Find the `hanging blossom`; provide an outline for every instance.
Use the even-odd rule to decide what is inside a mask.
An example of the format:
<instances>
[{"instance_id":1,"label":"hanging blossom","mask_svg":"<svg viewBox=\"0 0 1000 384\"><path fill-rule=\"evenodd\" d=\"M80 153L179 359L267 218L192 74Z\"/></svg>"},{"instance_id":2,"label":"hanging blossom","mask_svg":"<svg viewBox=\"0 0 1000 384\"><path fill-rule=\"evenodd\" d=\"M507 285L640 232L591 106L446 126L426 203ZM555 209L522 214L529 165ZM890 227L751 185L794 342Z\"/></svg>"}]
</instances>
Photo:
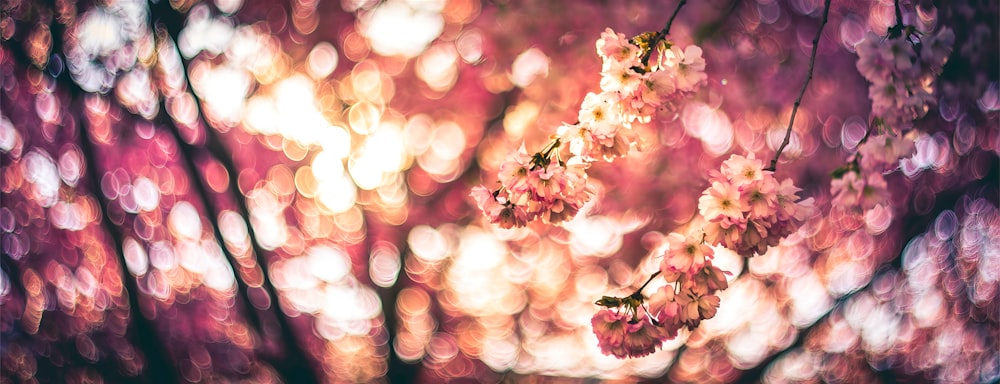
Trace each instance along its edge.
<instances>
[{"instance_id":1,"label":"hanging blossom","mask_svg":"<svg viewBox=\"0 0 1000 384\"><path fill-rule=\"evenodd\" d=\"M708 222L705 227L705 241L713 245L722 245L746 257L751 257L755 254L764 254L769 246L775 246L783 238L796 231L800 223L813 213L813 198L799 200L797 194L801 189L794 186L790 178L779 183L771 171L764 170L760 161L751 154L747 157L734 154L722 163L721 171L713 171L710 176L711 186L703 192L698 205L700 213Z\"/></svg>"},{"instance_id":2,"label":"hanging blossom","mask_svg":"<svg viewBox=\"0 0 1000 384\"><path fill-rule=\"evenodd\" d=\"M699 231L686 237L675 232L667 236L667 248L660 265L660 269L646 284L659 276L667 283L648 298L640 294L645 285L633 294L623 298L605 296L594 304L605 307L594 315L591 322L602 353L620 358L647 356L662 347L663 342L676 337L681 328L692 330L699 326L702 320L711 319L716 315L720 302L717 292L728 288L726 273L712 264L713 250L703 240L704 234Z\"/></svg>"},{"instance_id":3,"label":"hanging blossom","mask_svg":"<svg viewBox=\"0 0 1000 384\"><path fill-rule=\"evenodd\" d=\"M885 176L901 168L901 159L909 158L915 151L914 138L922 134L917 131L911 131L904 135L882 134L866 137L857 147L857 152L850 157L848 163L833 172L830 190L832 198L831 203L831 212L851 214L865 217L865 222L882 223L868 228L872 234L878 234L885 230L885 225L894 214L891 201L891 196Z\"/></svg>"},{"instance_id":4,"label":"hanging blossom","mask_svg":"<svg viewBox=\"0 0 1000 384\"><path fill-rule=\"evenodd\" d=\"M682 49L666 41L655 42L649 41L652 35L644 34L630 40L608 27L596 42L597 53L602 58L601 93L589 93L582 103L577 123L562 125L556 134L569 144L569 152L590 162L600 159L607 161L627 155L636 142L636 136L632 131L633 122L648 123L657 110L665 108L672 109L677 102L695 92L706 83L707 76L704 72L706 64L700 47L692 45ZM648 64L653 44L661 44L657 49L658 54L653 64Z\"/></svg>"},{"instance_id":5,"label":"hanging blossom","mask_svg":"<svg viewBox=\"0 0 1000 384\"><path fill-rule=\"evenodd\" d=\"M669 284L662 287L651 296L649 304L650 311L659 324L669 330L675 331L683 327L693 330L704 320L713 318L717 312L720 302L717 292L728 288L727 273L712 264L714 253L713 249L705 243L703 231L697 231L687 236L672 232L667 238L668 247L660 266L661 275Z\"/></svg>"},{"instance_id":6,"label":"hanging blossom","mask_svg":"<svg viewBox=\"0 0 1000 384\"><path fill-rule=\"evenodd\" d=\"M856 47L859 58L856 65L858 70L869 82L869 96L872 101L872 115L879 121L890 127L902 129L910 128L914 120L921 118L928 112L930 105L934 103L934 80L941 71L951 53L955 37L951 29L944 27L933 33L924 34L900 23L889 29L887 36L879 36L871 31Z\"/></svg>"},{"instance_id":7,"label":"hanging blossom","mask_svg":"<svg viewBox=\"0 0 1000 384\"><path fill-rule=\"evenodd\" d=\"M596 42L597 53L603 59L601 93L587 93L581 105L577 123L560 126L554 139L540 151L529 155L523 147L501 164L496 188L474 187L470 194L489 221L503 228L523 227L537 218L548 224L557 224L572 219L593 193L593 189L587 182L586 169L597 160L609 161L627 155L637 142L637 135L631 130L634 122L647 123L658 109L671 108L680 99L693 93L706 83L705 64L700 47L690 46L683 49L655 38L656 34L644 34L630 40L608 28ZM658 53L653 65L647 64L655 47Z\"/></svg>"},{"instance_id":8,"label":"hanging blossom","mask_svg":"<svg viewBox=\"0 0 1000 384\"><path fill-rule=\"evenodd\" d=\"M512 155L501 165L498 179L499 188L491 190L483 186L473 187L471 194L478 206L491 222L503 228L524 227L527 223L540 218L545 224L556 224L572 219L593 193L592 188L587 182L586 166L575 159L565 162L558 158L558 148L561 142L557 139L542 151L529 156L523 147L516 153Z\"/></svg>"}]
</instances>

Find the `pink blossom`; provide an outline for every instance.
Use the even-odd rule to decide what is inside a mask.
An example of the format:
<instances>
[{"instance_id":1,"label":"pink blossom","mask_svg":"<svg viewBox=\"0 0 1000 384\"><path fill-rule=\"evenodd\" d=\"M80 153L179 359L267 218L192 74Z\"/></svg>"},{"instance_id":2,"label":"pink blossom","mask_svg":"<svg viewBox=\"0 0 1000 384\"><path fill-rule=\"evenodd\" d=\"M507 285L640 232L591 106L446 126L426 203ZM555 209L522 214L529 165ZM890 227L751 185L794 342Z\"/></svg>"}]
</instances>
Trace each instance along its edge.
<instances>
[{"instance_id":1,"label":"pink blossom","mask_svg":"<svg viewBox=\"0 0 1000 384\"><path fill-rule=\"evenodd\" d=\"M601 89L607 92L613 92L632 93L641 84L643 79L641 75L635 71L630 63L612 62L606 62L602 71L602 77L600 83Z\"/></svg>"},{"instance_id":2,"label":"pink blossom","mask_svg":"<svg viewBox=\"0 0 1000 384\"><path fill-rule=\"evenodd\" d=\"M686 236L676 233L672 233L667 236L667 240L668 248L661 263L660 268L663 277L669 282L677 281L682 275L693 276L701 270L705 263L706 259L710 259L715 253L708 245L703 242L703 234L699 231Z\"/></svg>"},{"instance_id":3,"label":"pink blossom","mask_svg":"<svg viewBox=\"0 0 1000 384\"><path fill-rule=\"evenodd\" d=\"M678 316L680 322L687 326L690 330L699 326L701 321L706 319L710 319L714 317L720 304L720 299L717 295L701 293L691 290L685 290L675 297L680 309Z\"/></svg>"},{"instance_id":4,"label":"pink blossom","mask_svg":"<svg viewBox=\"0 0 1000 384\"><path fill-rule=\"evenodd\" d=\"M623 62L638 61L637 57L639 53L639 48L629 42L623 33L617 33L610 28L606 28L601 34L600 38L596 41L596 47L598 55L606 60L611 60L619 62Z\"/></svg>"},{"instance_id":5,"label":"pink blossom","mask_svg":"<svg viewBox=\"0 0 1000 384\"><path fill-rule=\"evenodd\" d=\"M722 175L737 187L742 187L752 182L759 181L764 178L764 174L762 162L754 157L753 152L746 157L734 154L728 159L722 163L721 169Z\"/></svg>"},{"instance_id":6,"label":"pink blossom","mask_svg":"<svg viewBox=\"0 0 1000 384\"><path fill-rule=\"evenodd\" d=\"M702 216L711 221L717 221L724 217L735 219L739 219L743 217L743 208L741 203L740 192L738 187L726 181L713 181L711 187L700 197L698 206Z\"/></svg>"},{"instance_id":7,"label":"pink blossom","mask_svg":"<svg viewBox=\"0 0 1000 384\"><path fill-rule=\"evenodd\" d=\"M702 49L695 45L688 46L683 50L679 47L675 45L665 52L663 56L665 65L673 69L675 75L677 88L686 91L692 91L708 78L704 71L706 63L702 55Z\"/></svg>"},{"instance_id":8,"label":"pink blossom","mask_svg":"<svg viewBox=\"0 0 1000 384\"><path fill-rule=\"evenodd\" d=\"M609 309L603 309L595 314L591 321L593 330L598 339L598 345L601 349L602 353L620 358L641 357L651 354L661 347L664 340L671 336L661 327L654 325L644 313L640 316L634 314L630 316L626 311L619 312Z\"/></svg>"}]
</instances>

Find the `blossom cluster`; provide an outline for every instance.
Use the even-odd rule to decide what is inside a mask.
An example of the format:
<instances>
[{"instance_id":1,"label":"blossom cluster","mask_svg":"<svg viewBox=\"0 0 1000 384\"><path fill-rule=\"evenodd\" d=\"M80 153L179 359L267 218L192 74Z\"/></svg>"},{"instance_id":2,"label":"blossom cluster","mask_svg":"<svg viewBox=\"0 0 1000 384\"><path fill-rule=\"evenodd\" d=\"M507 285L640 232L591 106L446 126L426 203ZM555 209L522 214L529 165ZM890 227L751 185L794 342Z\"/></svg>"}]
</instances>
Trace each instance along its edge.
<instances>
[{"instance_id":1,"label":"blossom cluster","mask_svg":"<svg viewBox=\"0 0 1000 384\"><path fill-rule=\"evenodd\" d=\"M659 109L671 106L682 97L695 91L706 82L705 64L700 47L689 46L683 50L664 41L659 34L645 34L630 40L608 28L597 41L596 48L603 61L600 93L589 93L583 100L576 123L561 126L553 140L542 150L529 156L523 148L503 162L500 167L498 186L495 190L480 185L472 189L471 195L490 222L503 228L522 227L537 219L549 224L557 224L572 219L592 193L585 170L596 160L608 161L627 155L636 144L636 136L632 130L633 122L649 122L653 114ZM656 44L658 55L653 65L648 63Z\"/></svg>"},{"instance_id":2,"label":"blossom cluster","mask_svg":"<svg viewBox=\"0 0 1000 384\"><path fill-rule=\"evenodd\" d=\"M911 155L914 149L914 143L910 134L901 136L885 134L881 134L868 138L858 146L858 151L848 165L834 175L831 185L832 205L842 209L855 210L863 212L870 210L877 206L887 206L890 198L886 181L883 173L894 170L899 167L899 159Z\"/></svg>"},{"instance_id":3,"label":"blossom cluster","mask_svg":"<svg viewBox=\"0 0 1000 384\"><path fill-rule=\"evenodd\" d=\"M711 186L703 192L698 205L700 213L708 222L705 227L705 239L709 244L722 245L746 257L751 257L755 254L764 254L769 246L775 246L783 238L797 230L800 223L813 212L813 202L811 198L799 202L797 194L801 189L795 187L791 179L778 182L771 171L764 170L761 162L751 154L747 157L734 154L722 163L721 171L713 171L710 176Z\"/></svg>"},{"instance_id":4,"label":"blossom cluster","mask_svg":"<svg viewBox=\"0 0 1000 384\"><path fill-rule=\"evenodd\" d=\"M942 28L935 33L922 35L910 27L899 25L889 29L888 36L883 37L870 32L863 41L856 46L859 59L856 65L858 70L869 82L869 96L872 101L872 114L890 127L909 128L914 120L921 118L927 113L930 104L934 103L933 88L934 79L941 71L951 52L955 36L950 28Z\"/></svg>"},{"instance_id":5,"label":"blossom cluster","mask_svg":"<svg viewBox=\"0 0 1000 384\"><path fill-rule=\"evenodd\" d=\"M608 28L596 42L597 53L602 58L601 93L588 93L582 103L577 122L573 124L565 124L559 128L558 135L569 144L570 153L591 162L600 159L609 161L627 154L635 142L635 135L630 131L634 122L647 123L658 109L672 107L675 102L694 92L706 82L707 76L704 72L706 64L700 47L691 44L684 49L666 42L657 50L659 54L653 64L649 64L651 49L648 35L642 35L630 40Z\"/></svg>"},{"instance_id":6,"label":"blossom cluster","mask_svg":"<svg viewBox=\"0 0 1000 384\"><path fill-rule=\"evenodd\" d=\"M667 328L657 325L642 305L634 305L630 299L628 303L623 303L620 307L602 309L593 316L591 322L594 332L598 339L598 344L603 354L612 355L618 358L641 357L651 354L661 347L664 341L676 336L676 330L672 335Z\"/></svg>"},{"instance_id":7,"label":"blossom cluster","mask_svg":"<svg viewBox=\"0 0 1000 384\"><path fill-rule=\"evenodd\" d=\"M646 300L641 294L641 290L625 298L605 297L596 304L606 307L594 315L591 321L601 352L621 358L646 356L662 346L663 341L676 337L681 328L692 330L698 326L702 320L714 318L721 301L716 292L728 288L726 273L712 264L713 250L704 241L704 234L698 231L688 236L672 232L667 238L667 248L660 265L659 275L668 283L660 288Z\"/></svg>"},{"instance_id":8,"label":"blossom cluster","mask_svg":"<svg viewBox=\"0 0 1000 384\"><path fill-rule=\"evenodd\" d=\"M687 236L672 232L667 238L668 247L660 266L661 275L670 285L665 285L650 297L650 310L661 325L671 330L676 330L686 326L689 330L696 328L702 320L713 318L721 302L715 292L729 288L726 273L712 264L713 249L705 243L705 235L699 230Z\"/></svg>"},{"instance_id":9,"label":"blossom cluster","mask_svg":"<svg viewBox=\"0 0 1000 384\"><path fill-rule=\"evenodd\" d=\"M510 156L500 167L499 180L500 187L494 191L482 186L472 188L471 194L478 206L491 221L503 228L521 227L532 221L540 218L545 224L557 224L573 218L592 193L583 164L577 163L566 163L554 157L560 142L557 138L546 149L529 157L523 147L516 153Z\"/></svg>"}]
</instances>

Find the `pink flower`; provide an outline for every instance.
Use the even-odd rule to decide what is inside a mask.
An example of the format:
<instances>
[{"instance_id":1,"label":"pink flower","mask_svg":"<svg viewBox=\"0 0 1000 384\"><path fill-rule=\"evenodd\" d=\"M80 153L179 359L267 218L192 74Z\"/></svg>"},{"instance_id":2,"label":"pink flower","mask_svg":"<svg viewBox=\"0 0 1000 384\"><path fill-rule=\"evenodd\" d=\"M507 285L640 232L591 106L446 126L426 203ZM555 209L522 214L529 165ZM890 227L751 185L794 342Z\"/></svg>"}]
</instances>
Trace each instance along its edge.
<instances>
[{"instance_id":1,"label":"pink flower","mask_svg":"<svg viewBox=\"0 0 1000 384\"><path fill-rule=\"evenodd\" d=\"M686 237L677 233L672 233L667 236L668 248L661 263L660 268L663 277L669 282L675 282L683 275L688 276L692 276L702 269L707 259L709 259L714 255L714 251L706 244L703 241L703 234L699 231L692 234Z\"/></svg>"},{"instance_id":2,"label":"pink flower","mask_svg":"<svg viewBox=\"0 0 1000 384\"><path fill-rule=\"evenodd\" d=\"M716 295L700 293L692 290L682 291L676 298L681 308L679 315L680 321L690 329L696 328L702 320L709 319L714 317L720 304L720 298Z\"/></svg>"},{"instance_id":3,"label":"pink flower","mask_svg":"<svg viewBox=\"0 0 1000 384\"><path fill-rule=\"evenodd\" d=\"M736 219L743 219L743 208L741 203L740 192L737 186L725 181L714 181L709 189L707 189L699 199L698 207L702 216L711 221L717 221L725 217Z\"/></svg>"},{"instance_id":4,"label":"pink flower","mask_svg":"<svg viewBox=\"0 0 1000 384\"><path fill-rule=\"evenodd\" d=\"M605 63L602 73L602 77L600 83L601 89L608 92L613 92L632 93L642 82L642 77L639 73L632 69L631 63L615 62L611 61Z\"/></svg>"},{"instance_id":5,"label":"pink flower","mask_svg":"<svg viewBox=\"0 0 1000 384\"><path fill-rule=\"evenodd\" d=\"M746 211L749 219L765 219L775 215L778 196L777 191L778 185L776 181L773 177L768 177L761 180L748 184L741 195L741 203Z\"/></svg>"},{"instance_id":6,"label":"pink flower","mask_svg":"<svg viewBox=\"0 0 1000 384\"><path fill-rule=\"evenodd\" d=\"M652 294L648 300L649 312L657 322L671 338L676 336L677 332L682 326L679 315L682 307L676 302L675 297L674 286L670 285L665 285Z\"/></svg>"},{"instance_id":7,"label":"pink flower","mask_svg":"<svg viewBox=\"0 0 1000 384\"><path fill-rule=\"evenodd\" d=\"M760 160L754 158L754 154L751 153L746 157L734 154L728 159L722 163L721 172L731 183L738 187L742 187L753 182L763 180L764 176L763 166Z\"/></svg>"},{"instance_id":8,"label":"pink flower","mask_svg":"<svg viewBox=\"0 0 1000 384\"><path fill-rule=\"evenodd\" d=\"M500 166L498 174L498 178L501 184L508 190L517 193L523 193L527 187L527 176L531 158L526 152L523 146L516 152L511 154Z\"/></svg>"},{"instance_id":9,"label":"pink flower","mask_svg":"<svg viewBox=\"0 0 1000 384\"><path fill-rule=\"evenodd\" d=\"M619 62L638 62L639 48L629 42L623 33L617 33L610 28L606 28L601 34L600 38L596 41L596 47L598 55L606 60L611 60Z\"/></svg>"},{"instance_id":10,"label":"pink flower","mask_svg":"<svg viewBox=\"0 0 1000 384\"><path fill-rule=\"evenodd\" d=\"M647 73L643 79L643 86L639 89L641 99L645 104L658 105L671 96L676 91L676 80L669 71L661 70Z\"/></svg>"},{"instance_id":11,"label":"pink flower","mask_svg":"<svg viewBox=\"0 0 1000 384\"><path fill-rule=\"evenodd\" d=\"M594 332L598 339L598 344L603 354L612 355L618 358L642 357L652 353L662 346L662 342L669 336L664 329L651 323L644 313L640 316L628 316L627 311L617 312L606 308L596 313L591 321Z\"/></svg>"},{"instance_id":12,"label":"pink flower","mask_svg":"<svg viewBox=\"0 0 1000 384\"><path fill-rule=\"evenodd\" d=\"M864 181L858 178L858 174L853 171L844 173L840 178L831 179L831 193L833 196L832 205L843 207L854 207L858 206L861 191L864 187Z\"/></svg>"},{"instance_id":13,"label":"pink flower","mask_svg":"<svg viewBox=\"0 0 1000 384\"><path fill-rule=\"evenodd\" d=\"M703 82L708 78L704 71L706 66L706 62L702 56L702 49L695 45L687 46L682 52L681 48L675 45L670 48L670 50L664 53L664 64L674 70L677 88L686 91L693 91Z\"/></svg>"},{"instance_id":14,"label":"pink flower","mask_svg":"<svg viewBox=\"0 0 1000 384\"><path fill-rule=\"evenodd\" d=\"M508 229L514 227L522 227L526 225L528 220L527 214L522 207L519 207L508 202L505 197L501 197L501 192L497 190L496 195L484 186L477 186L472 189L470 194L476 202L478 207L490 221L491 223L496 224L502 228Z\"/></svg>"}]
</instances>

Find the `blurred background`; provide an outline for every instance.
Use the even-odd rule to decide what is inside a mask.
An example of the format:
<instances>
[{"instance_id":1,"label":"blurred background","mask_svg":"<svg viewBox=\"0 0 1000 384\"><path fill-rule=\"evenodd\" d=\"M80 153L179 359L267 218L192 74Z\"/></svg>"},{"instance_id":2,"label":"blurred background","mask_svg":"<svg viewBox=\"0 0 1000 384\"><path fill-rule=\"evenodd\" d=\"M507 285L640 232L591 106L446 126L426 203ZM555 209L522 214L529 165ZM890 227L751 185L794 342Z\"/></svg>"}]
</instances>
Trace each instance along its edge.
<instances>
[{"instance_id":1,"label":"blurred background","mask_svg":"<svg viewBox=\"0 0 1000 384\"><path fill-rule=\"evenodd\" d=\"M4 0L0 14L0 237L0 382L23 382L418 382L924 382L990 383L1000 379L1000 215L998 209L1000 74L997 1L901 1L907 23L955 30L954 52L935 85L935 105L914 127L920 134L909 167L887 174L892 206L870 215L830 210L830 172L844 165L868 125L871 104L854 48L870 30L881 36L895 22L892 1L835 0L820 43L815 72L776 176L795 180L823 213L768 253L748 261L719 249L716 264L733 275L717 316L645 358L622 360L602 355L589 323L601 295L627 296L657 268L665 234L682 231L694 215L709 172L731 153L769 158L779 144L808 66L809 52L823 6L820 0L692 1L680 11L669 40L704 47L709 83L705 90L639 128L645 149L589 171L597 194L576 219L564 225L502 230L488 224L468 196L471 186L494 183L499 162L523 143L530 152L541 147L563 122L573 122L585 93L599 90L600 62L593 43L607 26L628 36L661 29L678 3L674 1L254 0Z\"/></svg>"}]
</instances>

